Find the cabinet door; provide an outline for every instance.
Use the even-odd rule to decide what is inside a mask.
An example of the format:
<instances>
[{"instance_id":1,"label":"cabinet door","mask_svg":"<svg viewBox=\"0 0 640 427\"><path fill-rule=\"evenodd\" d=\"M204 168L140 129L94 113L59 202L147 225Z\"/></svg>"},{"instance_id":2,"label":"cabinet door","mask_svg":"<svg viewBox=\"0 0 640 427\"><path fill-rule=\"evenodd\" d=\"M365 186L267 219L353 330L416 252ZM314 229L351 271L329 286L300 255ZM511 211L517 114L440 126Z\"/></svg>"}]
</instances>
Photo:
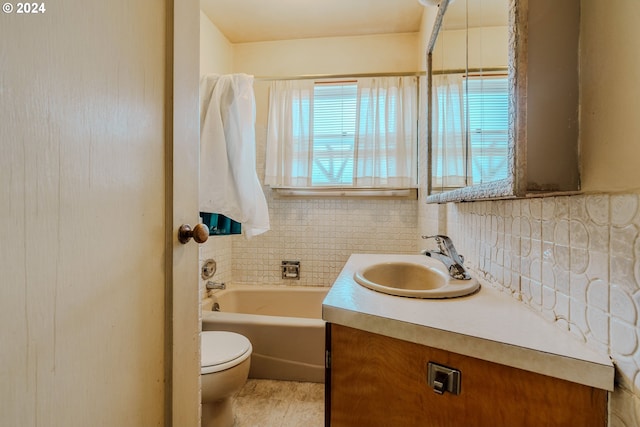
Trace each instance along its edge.
<instances>
[{"instance_id":1,"label":"cabinet door","mask_svg":"<svg viewBox=\"0 0 640 427\"><path fill-rule=\"evenodd\" d=\"M579 109L580 27L581 0L513 0L460 2L441 0L428 48L428 150L427 201L431 203L471 200L537 196L580 191Z\"/></svg>"},{"instance_id":2,"label":"cabinet door","mask_svg":"<svg viewBox=\"0 0 640 427\"><path fill-rule=\"evenodd\" d=\"M595 426L606 426L607 392L578 384L445 351L333 324L331 330L330 410L328 415L331 427L378 426L407 427L411 426L460 427ZM430 361L461 370L461 391L460 395L436 394L427 384L427 364Z\"/></svg>"}]
</instances>

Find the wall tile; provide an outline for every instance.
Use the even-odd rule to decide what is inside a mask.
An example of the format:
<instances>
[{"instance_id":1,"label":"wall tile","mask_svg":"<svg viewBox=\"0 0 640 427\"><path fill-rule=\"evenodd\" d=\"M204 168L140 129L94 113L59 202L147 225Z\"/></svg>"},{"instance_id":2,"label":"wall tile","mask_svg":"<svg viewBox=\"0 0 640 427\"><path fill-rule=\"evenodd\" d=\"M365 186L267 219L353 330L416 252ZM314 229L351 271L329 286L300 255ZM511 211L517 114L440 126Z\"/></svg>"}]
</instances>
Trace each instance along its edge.
<instances>
[{"instance_id":1,"label":"wall tile","mask_svg":"<svg viewBox=\"0 0 640 427\"><path fill-rule=\"evenodd\" d=\"M206 281L211 280L217 282L230 282L232 279L232 242L233 236L210 236L206 243L199 245L199 268L201 269L204 263L208 259L213 259L216 263L216 271L213 278L206 280L199 276L201 292L204 296Z\"/></svg>"},{"instance_id":2,"label":"wall tile","mask_svg":"<svg viewBox=\"0 0 640 427\"><path fill-rule=\"evenodd\" d=\"M610 304L611 315L615 318L625 322L631 325L636 325L638 318L638 311L633 298L625 289L614 284L611 288L611 306Z\"/></svg>"},{"instance_id":3,"label":"wall tile","mask_svg":"<svg viewBox=\"0 0 640 427\"><path fill-rule=\"evenodd\" d=\"M270 212L271 230L250 240L240 236L234 236L232 268L234 282L328 286L332 284L351 253L418 253L418 202L409 200L309 199L277 198L267 188L266 193ZM301 262L301 280L282 279L280 269L281 260L297 260Z\"/></svg>"},{"instance_id":4,"label":"wall tile","mask_svg":"<svg viewBox=\"0 0 640 427\"><path fill-rule=\"evenodd\" d=\"M590 333L590 337L594 339L598 342L604 345L604 349L606 350L610 342L609 333L609 317L606 311L587 305L587 321Z\"/></svg>"},{"instance_id":5,"label":"wall tile","mask_svg":"<svg viewBox=\"0 0 640 427\"><path fill-rule=\"evenodd\" d=\"M579 331L581 336L585 337L590 330L587 320L586 312L587 304L582 300L571 298L569 305L570 310L569 314L570 328L571 331Z\"/></svg>"},{"instance_id":6,"label":"wall tile","mask_svg":"<svg viewBox=\"0 0 640 427\"><path fill-rule=\"evenodd\" d=\"M609 286L604 280L596 279L589 282L587 289L587 301L588 305L606 312L610 311L609 310Z\"/></svg>"},{"instance_id":7,"label":"wall tile","mask_svg":"<svg viewBox=\"0 0 640 427\"><path fill-rule=\"evenodd\" d=\"M567 272L570 271L570 255L571 251L569 246L559 245L561 244L554 244L554 258L558 267Z\"/></svg>"},{"instance_id":8,"label":"wall tile","mask_svg":"<svg viewBox=\"0 0 640 427\"><path fill-rule=\"evenodd\" d=\"M556 293L555 289L546 286L542 286L542 311L546 313L553 313L555 319L555 315L554 311L556 303Z\"/></svg>"},{"instance_id":9,"label":"wall tile","mask_svg":"<svg viewBox=\"0 0 640 427\"><path fill-rule=\"evenodd\" d=\"M564 219L568 220L570 216L570 207L569 203L570 197L559 197L555 199L555 218L558 220L562 220Z\"/></svg>"},{"instance_id":10,"label":"wall tile","mask_svg":"<svg viewBox=\"0 0 640 427\"><path fill-rule=\"evenodd\" d=\"M570 294L570 275L568 271L556 264L554 267L554 273L556 280L556 290L564 295L569 296Z\"/></svg>"},{"instance_id":11,"label":"wall tile","mask_svg":"<svg viewBox=\"0 0 640 427\"><path fill-rule=\"evenodd\" d=\"M530 292L531 298L531 306L536 309L542 311L543 296L542 291L543 293L542 284L539 282L534 280L530 280L529 285Z\"/></svg>"},{"instance_id":12,"label":"wall tile","mask_svg":"<svg viewBox=\"0 0 640 427\"><path fill-rule=\"evenodd\" d=\"M638 343L638 338L636 328L629 324L614 317L611 322L611 347L614 355L629 356L633 355L637 351Z\"/></svg>"},{"instance_id":13,"label":"wall tile","mask_svg":"<svg viewBox=\"0 0 640 427\"><path fill-rule=\"evenodd\" d=\"M611 209L611 225L620 227L632 223L638 214L638 195L632 194L625 194L621 195L612 195L610 199Z\"/></svg>"},{"instance_id":14,"label":"wall tile","mask_svg":"<svg viewBox=\"0 0 640 427\"><path fill-rule=\"evenodd\" d=\"M634 260L621 256L611 256L610 261L610 270L611 278L610 276L611 283L623 286L630 292L633 292L638 289L638 284L635 278L635 264Z\"/></svg>"},{"instance_id":15,"label":"wall tile","mask_svg":"<svg viewBox=\"0 0 640 427\"><path fill-rule=\"evenodd\" d=\"M551 289L556 290L556 280L554 268L554 264L552 260L545 259L545 260L542 264L542 275L541 280L543 284L547 287Z\"/></svg>"},{"instance_id":16,"label":"wall tile","mask_svg":"<svg viewBox=\"0 0 640 427\"><path fill-rule=\"evenodd\" d=\"M588 303L588 288L590 284L588 277L584 274L570 272L570 293L571 297L581 302Z\"/></svg>"},{"instance_id":17,"label":"wall tile","mask_svg":"<svg viewBox=\"0 0 640 427\"><path fill-rule=\"evenodd\" d=\"M589 215L587 210L586 201L586 196L575 196L573 197L563 197L563 201L567 202L569 207L569 219L581 221L586 223L589 219Z\"/></svg>"},{"instance_id":18,"label":"wall tile","mask_svg":"<svg viewBox=\"0 0 640 427\"><path fill-rule=\"evenodd\" d=\"M570 298L565 294L558 292L556 294L556 304L554 310L557 320L565 320L564 326L565 324L564 329L568 329L568 322L570 317L569 308L570 302Z\"/></svg>"},{"instance_id":19,"label":"wall tile","mask_svg":"<svg viewBox=\"0 0 640 427\"><path fill-rule=\"evenodd\" d=\"M526 200L448 204L447 228L454 242L464 244L466 263L476 269L478 273L540 312L542 316L555 322L558 327L571 332L597 350L609 352L616 366L616 389L611 398L611 426L618 427L640 425L640 195L636 194L596 194L592 195L565 196Z\"/></svg>"},{"instance_id":20,"label":"wall tile","mask_svg":"<svg viewBox=\"0 0 640 427\"><path fill-rule=\"evenodd\" d=\"M555 228L553 236L553 240L556 245L563 246L569 246L570 242L570 224L568 220L559 219L558 221L554 222Z\"/></svg>"}]
</instances>

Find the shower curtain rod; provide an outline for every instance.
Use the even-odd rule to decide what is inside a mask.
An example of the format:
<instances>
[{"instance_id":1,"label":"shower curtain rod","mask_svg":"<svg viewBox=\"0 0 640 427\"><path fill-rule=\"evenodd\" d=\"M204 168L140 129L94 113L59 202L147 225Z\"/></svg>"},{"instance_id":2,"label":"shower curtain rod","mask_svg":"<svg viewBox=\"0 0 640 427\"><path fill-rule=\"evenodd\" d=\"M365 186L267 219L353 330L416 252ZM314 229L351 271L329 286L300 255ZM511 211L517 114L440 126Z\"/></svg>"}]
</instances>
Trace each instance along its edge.
<instances>
[{"instance_id":1,"label":"shower curtain rod","mask_svg":"<svg viewBox=\"0 0 640 427\"><path fill-rule=\"evenodd\" d=\"M491 68L479 68L457 69L453 69L435 70L431 73L434 75L439 75L460 74L480 74L484 72L489 73L503 72L508 71L508 67L495 67Z\"/></svg>"},{"instance_id":2,"label":"shower curtain rod","mask_svg":"<svg viewBox=\"0 0 640 427\"><path fill-rule=\"evenodd\" d=\"M350 74L316 74L292 76L262 76L254 77L254 81L269 81L292 80L322 79L352 78L385 77L416 76L425 76L427 72L402 72L394 73L391 72L387 73L372 73Z\"/></svg>"}]
</instances>

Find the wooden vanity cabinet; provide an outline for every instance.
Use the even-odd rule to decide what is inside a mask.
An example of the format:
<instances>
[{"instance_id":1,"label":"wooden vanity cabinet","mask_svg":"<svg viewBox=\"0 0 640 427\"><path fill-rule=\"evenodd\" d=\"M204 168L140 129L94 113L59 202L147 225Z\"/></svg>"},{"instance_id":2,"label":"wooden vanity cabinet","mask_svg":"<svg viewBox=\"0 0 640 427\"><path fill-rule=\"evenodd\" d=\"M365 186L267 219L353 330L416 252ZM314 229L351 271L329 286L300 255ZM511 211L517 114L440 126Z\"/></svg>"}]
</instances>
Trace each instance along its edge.
<instances>
[{"instance_id":1,"label":"wooden vanity cabinet","mask_svg":"<svg viewBox=\"0 0 640 427\"><path fill-rule=\"evenodd\" d=\"M325 425L333 427L432 427L494 427L559 426L602 427L607 425L607 391L466 356L335 324L327 323L327 343L328 357L326 402L327 408ZM461 371L461 391L459 395L435 393L427 384L427 363L432 361Z\"/></svg>"}]
</instances>

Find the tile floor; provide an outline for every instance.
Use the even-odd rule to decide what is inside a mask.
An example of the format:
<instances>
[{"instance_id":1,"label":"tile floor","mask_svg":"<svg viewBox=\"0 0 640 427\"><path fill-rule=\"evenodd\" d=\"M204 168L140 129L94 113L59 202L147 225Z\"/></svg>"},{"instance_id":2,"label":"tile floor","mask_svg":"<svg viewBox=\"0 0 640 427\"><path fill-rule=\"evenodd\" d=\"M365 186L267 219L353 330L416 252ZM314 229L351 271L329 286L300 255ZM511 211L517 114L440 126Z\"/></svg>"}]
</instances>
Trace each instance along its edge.
<instances>
[{"instance_id":1,"label":"tile floor","mask_svg":"<svg viewBox=\"0 0 640 427\"><path fill-rule=\"evenodd\" d=\"M234 408L236 419L235 427L324 427L324 384L268 380L249 379L245 385L234 397Z\"/></svg>"}]
</instances>

